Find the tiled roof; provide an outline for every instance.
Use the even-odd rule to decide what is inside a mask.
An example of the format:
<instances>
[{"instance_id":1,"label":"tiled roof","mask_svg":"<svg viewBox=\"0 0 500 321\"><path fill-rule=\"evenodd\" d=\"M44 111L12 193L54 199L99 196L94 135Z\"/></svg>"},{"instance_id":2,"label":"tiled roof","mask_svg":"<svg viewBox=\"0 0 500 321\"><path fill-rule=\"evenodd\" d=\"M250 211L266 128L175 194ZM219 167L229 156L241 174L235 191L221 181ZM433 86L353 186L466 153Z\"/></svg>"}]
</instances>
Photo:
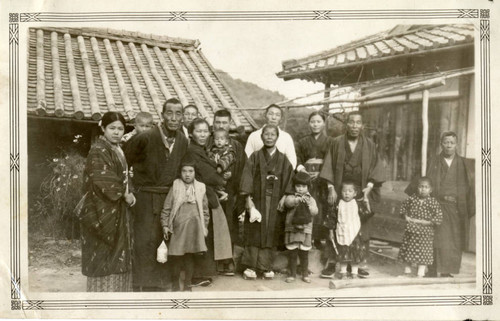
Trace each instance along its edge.
<instances>
[{"instance_id":1,"label":"tiled roof","mask_svg":"<svg viewBox=\"0 0 500 321\"><path fill-rule=\"evenodd\" d=\"M392 29L322 52L304 58L282 61L282 71L276 75L286 80L298 78L302 78L308 74L344 68L348 66L359 65L406 54L421 54L433 49L441 49L464 45L474 45L474 26L469 24L453 24L451 25L398 25Z\"/></svg>"},{"instance_id":2,"label":"tiled roof","mask_svg":"<svg viewBox=\"0 0 500 321\"><path fill-rule=\"evenodd\" d=\"M257 127L252 118L244 110L233 110L240 106L200 50L198 40L191 40L131 32L120 30L84 28L61 28L42 27L29 29L28 88L28 114L40 116L97 120L107 111L119 111L130 121L139 111L151 112L156 121L160 119L162 104L169 98L178 97L184 106L189 103L197 105L202 117L212 121L214 112L219 109L228 108L232 114L236 126L242 125L248 130Z\"/></svg>"}]
</instances>

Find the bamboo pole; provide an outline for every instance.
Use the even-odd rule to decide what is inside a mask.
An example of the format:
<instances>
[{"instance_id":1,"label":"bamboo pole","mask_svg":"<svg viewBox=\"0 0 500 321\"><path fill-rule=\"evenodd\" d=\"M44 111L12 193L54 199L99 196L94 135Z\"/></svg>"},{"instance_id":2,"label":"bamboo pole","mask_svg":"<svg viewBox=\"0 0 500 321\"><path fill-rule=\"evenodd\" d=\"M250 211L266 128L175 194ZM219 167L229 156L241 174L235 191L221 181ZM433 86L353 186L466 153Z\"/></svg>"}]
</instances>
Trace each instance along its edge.
<instances>
[{"instance_id":1,"label":"bamboo pole","mask_svg":"<svg viewBox=\"0 0 500 321\"><path fill-rule=\"evenodd\" d=\"M175 56L172 50L166 48L166 51L184 85L188 91L191 97L194 101L196 105L201 116L211 123L210 118L208 112L203 105L196 92L194 88L184 72L182 67ZM181 55L181 52L178 53ZM214 102L211 103L214 104ZM182 55L181 58L182 60ZM209 102L210 105L210 101Z\"/></svg>"},{"instance_id":2,"label":"bamboo pole","mask_svg":"<svg viewBox=\"0 0 500 321\"><path fill-rule=\"evenodd\" d=\"M216 84L206 70L199 60L196 53L190 50L189 55L196 66L215 94L222 104L225 109L231 108L231 106L219 89ZM236 127L242 126L238 116L234 110L229 109L228 111L231 113L232 119Z\"/></svg>"},{"instance_id":3,"label":"bamboo pole","mask_svg":"<svg viewBox=\"0 0 500 321\"><path fill-rule=\"evenodd\" d=\"M140 110L144 112L150 112L149 108L146 103L142 94L142 90L133 70L130 62L126 53L125 48L121 41L117 41L116 43L126 71L129 78L132 84L133 89L136 97L138 101Z\"/></svg>"},{"instance_id":4,"label":"bamboo pole","mask_svg":"<svg viewBox=\"0 0 500 321\"><path fill-rule=\"evenodd\" d=\"M145 67L142 62L134 43L129 43L129 47L131 51L135 61L136 65L139 70L144 81L147 89L151 97L157 114L160 120L162 117L162 105L159 99L155 88L147 72Z\"/></svg>"},{"instance_id":5,"label":"bamboo pole","mask_svg":"<svg viewBox=\"0 0 500 321\"><path fill-rule=\"evenodd\" d=\"M422 139L421 168L421 175L425 177L427 170L427 154L428 132L429 128L428 119L428 110L429 94L429 90L423 90L422 111Z\"/></svg>"},{"instance_id":6,"label":"bamboo pole","mask_svg":"<svg viewBox=\"0 0 500 321\"><path fill-rule=\"evenodd\" d=\"M114 100L110 86L109 80L107 76L106 70L100 51L96 38L92 37L90 40L92 49L99 69L99 73L101 80L106 101L109 111L116 111L115 101Z\"/></svg>"},{"instance_id":7,"label":"bamboo pole","mask_svg":"<svg viewBox=\"0 0 500 321\"><path fill-rule=\"evenodd\" d=\"M154 47L153 50L158 58L163 69L169 81L172 85L177 96L181 102L182 105L185 106L189 103L183 92L183 91L178 83L169 67L165 58L162 52L158 47Z\"/></svg>"},{"instance_id":8,"label":"bamboo pole","mask_svg":"<svg viewBox=\"0 0 500 321\"><path fill-rule=\"evenodd\" d=\"M135 119L135 113L131 104L126 85L122 75L121 70L118 64L115 56L110 42L108 39L104 39L103 42L111 65L113 70L114 75L117 81L125 112L130 119Z\"/></svg>"},{"instance_id":9,"label":"bamboo pole","mask_svg":"<svg viewBox=\"0 0 500 321\"><path fill-rule=\"evenodd\" d=\"M77 39L83 65L87 88L89 96L91 111L91 118L94 120L98 120L102 117L98 102L91 68L83 36L78 36Z\"/></svg>"},{"instance_id":10,"label":"bamboo pole","mask_svg":"<svg viewBox=\"0 0 500 321\"><path fill-rule=\"evenodd\" d=\"M43 30L38 29L37 32L36 46L37 70L37 85L36 83L37 106L36 110L38 115L42 116L46 114L46 109L45 86L45 73L44 50L44 37Z\"/></svg>"},{"instance_id":11,"label":"bamboo pole","mask_svg":"<svg viewBox=\"0 0 500 321\"><path fill-rule=\"evenodd\" d=\"M67 64L71 91L73 100L74 116L77 119L83 119L84 117L80 94L76 72L74 60L71 40L71 36L68 34L64 34L65 50Z\"/></svg>"},{"instance_id":12,"label":"bamboo pole","mask_svg":"<svg viewBox=\"0 0 500 321\"><path fill-rule=\"evenodd\" d=\"M169 91L164 81L158 71L155 62L152 57L149 49L145 44L141 44L141 48L148 62L151 71L153 76L158 84L160 88L160 90L165 98L167 100L173 97Z\"/></svg>"},{"instance_id":13,"label":"bamboo pole","mask_svg":"<svg viewBox=\"0 0 500 321\"><path fill-rule=\"evenodd\" d=\"M54 86L55 115L58 117L64 116L64 104L63 97L61 76L60 65L60 61L58 47L58 32L51 32L51 45L52 63L52 67Z\"/></svg>"}]
</instances>

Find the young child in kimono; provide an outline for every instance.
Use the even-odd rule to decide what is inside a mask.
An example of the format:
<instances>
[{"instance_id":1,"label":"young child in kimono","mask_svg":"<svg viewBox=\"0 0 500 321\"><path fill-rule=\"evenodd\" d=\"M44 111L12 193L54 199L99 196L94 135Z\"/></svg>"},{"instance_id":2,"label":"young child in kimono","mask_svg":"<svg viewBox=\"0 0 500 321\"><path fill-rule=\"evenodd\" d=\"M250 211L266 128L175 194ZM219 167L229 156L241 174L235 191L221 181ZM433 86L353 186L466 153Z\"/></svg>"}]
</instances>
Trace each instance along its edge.
<instances>
[{"instance_id":1,"label":"young child in kimono","mask_svg":"<svg viewBox=\"0 0 500 321\"><path fill-rule=\"evenodd\" d=\"M190 157L185 157L181 163L181 178L175 180L165 200L163 209L161 213L161 222L163 230L164 238L168 243L168 251L169 259L172 263L172 291L180 291L180 276L181 268L184 267L185 274L183 291L191 291L191 284L193 273L195 266L195 256L207 251L205 239L208 233L209 214L208 201L206 195L206 186L195 179L195 161Z\"/></svg>"},{"instance_id":2,"label":"young child in kimono","mask_svg":"<svg viewBox=\"0 0 500 321\"><path fill-rule=\"evenodd\" d=\"M147 112L139 112L136 116L134 122L134 130L122 136L122 144L127 142L128 141L134 136L150 129L153 128L154 124L153 118L151 114Z\"/></svg>"},{"instance_id":3,"label":"young child in kimono","mask_svg":"<svg viewBox=\"0 0 500 321\"><path fill-rule=\"evenodd\" d=\"M308 257L309 251L312 247L312 234L313 222L312 217L318 214L318 209L316 201L310 194L308 189L310 185L311 179L308 173L300 172L293 177L293 181L295 192L293 195L287 195L285 199L285 208L286 212L285 227L285 245L288 251L289 257L289 262L288 264L290 273L285 282L290 283L295 281L297 262L297 256L299 257L302 274L302 282L310 283L308 264Z\"/></svg>"},{"instance_id":4,"label":"young child in kimono","mask_svg":"<svg viewBox=\"0 0 500 321\"><path fill-rule=\"evenodd\" d=\"M228 180L231 176L230 169L234 162L236 158L236 154L233 148L229 143L229 136L228 132L224 129L216 129L213 133L213 145L210 149L209 153L209 157L217 164L217 172L225 179L223 180ZM228 195L223 186L216 186L216 192L219 196L219 200L224 201L228 199Z\"/></svg>"},{"instance_id":5,"label":"young child in kimono","mask_svg":"<svg viewBox=\"0 0 500 321\"><path fill-rule=\"evenodd\" d=\"M440 204L435 198L431 196L432 188L430 177L423 177L418 180L417 193L411 196L403 202L400 212L407 222L403 238L403 242L398 255L398 259L406 264L404 271L404 276L411 276L412 270L412 265L417 265L417 277L424 277L427 266L433 264L433 251L434 233L435 227L441 223L443 216Z\"/></svg>"},{"instance_id":6,"label":"young child in kimono","mask_svg":"<svg viewBox=\"0 0 500 321\"><path fill-rule=\"evenodd\" d=\"M335 208L336 218L336 226L334 234L334 239L338 253L337 260L340 264L340 279L345 279L349 278L347 274L347 266L351 263L351 278L359 278L358 271L359 263L363 261L366 254L366 246L362 239L361 230L361 224L373 214L367 207L365 202L354 199L358 192L358 187L351 181L345 181L342 183L341 198ZM333 236L333 230L330 230L330 235Z\"/></svg>"}]
</instances>

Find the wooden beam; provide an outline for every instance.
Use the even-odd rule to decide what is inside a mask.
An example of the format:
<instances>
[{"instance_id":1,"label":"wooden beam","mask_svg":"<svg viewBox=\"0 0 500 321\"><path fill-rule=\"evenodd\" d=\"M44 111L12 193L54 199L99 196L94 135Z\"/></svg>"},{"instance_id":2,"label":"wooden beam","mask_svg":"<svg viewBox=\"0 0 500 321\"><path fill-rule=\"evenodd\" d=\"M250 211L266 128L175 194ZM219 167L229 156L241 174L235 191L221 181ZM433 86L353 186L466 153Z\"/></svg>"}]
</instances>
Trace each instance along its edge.
<instances>
[{"instance_id":1,"label":"wooden beam","mask_svg":"<svg viewBox=\"0 0 500 321\"><path fill-rule=\"evenodd\" d=\"M116 78L120 93L121 98L123 103L124 110L129 119L135 119L135 112L131 104L127 88L120 69L110 42L108 39L104 39L103 41L110 63L112 67L115 78Z\"/></svg>"},{"instance_id":2,"label":"wooden beam","mask_svg":"<svg viewBox=\"0 0 500 321\"><path fill-rule=\"evenodd\" d=\"M71 90L73 101L74 117L80 120L84 118L84 116L80 94L76 72L73 54L71 36L68 34L64 34L65 51L69 77Z\"/></svg>"},{"instance_id":3,"label":"wooden beam","mask_svg":"<svg viewBox=\"0 0 500 321\"><path fill-rule=\"evenodd\" d=\"M102 115L99 106L93 78L92 71L89 60L83 36L78 36L77 39L83 65L87 88L89 96L91 111L91 118L95 120L101 119Z\"/></svg>"},{"instance_id":4,"label":"wooden beam","mask_svg":"<svg viewBox=\"0 0 500 321\"><path fill-rule=\"evenodd\" d=\"M114 100L106 70L106 68L101 56L99 46L96 38L92 37L90 40L92 49L99 69L99 73L101 80L106 101L109 111L116 111L115 101Z\"/></svg>"},{"instance_id":5,"label":"wooden beam","mask_svg":"<svg viewBox=\"0 0 500 321\"><path fill-rule=\"evenodd\" d=\"M160 64L165 72L168 79L172 85L177 96L181 102L182 105L185 106L189 104L189 102L185 96L183 91L169 67L165 58L162 51L157 47L154 47L153 49L156 55L160 62Z\"/></svg>"},{"instance_id":6,"label":"wooden beam","mask_svg":"<svg viewBox=\"0 0 500 321\"><path fill-rule=\"evenodd\" d=\"M421 167L421 175L425 177L427 170L427 149L429 124L428 119L428 112L429 94L429 90L423 90L422 111L422 138Z\"/></svg>"},{"instance_id":7,"label":"wooden beam","mask_svg":"<svg viewBox=\"0 0 500 321\"><path fill-rule=\"evenodd\" d=\"M58 46L58 32L51 32L51 46L52 64L52 68L54 87L54 91L55 113L56 117L60 117L64 116L64 104L62 86L60 66L60 62Z\"/></svg>"},{"instance_id":8,"label":"wooden beam","mask_svg":"<svg viewBox=\"0 0 500 321\"><path fill-rule=\"evenodd\" d=\"M38 115L42 116L46 114L46 108L45 85L45 73L44 50L44 35L41 29L37 30L36 49L37 73L36 93L37 97L37 106L36 110Z\"/></svg>"},{"instance_id":9,"label":"wooden beam","mask_svg":"<svg viewBox=\"0 0 500 321\"><path fill-rule=\"evenodd\" d=\"M144 81L147 89L152 99L155 110L160 120L162 119L162 105L158 97L158 95L149 75L139 55L134 43L130 42L129 47L131 51L135 61L136 65L139 70Z\"/></svg>"}]
</instances>

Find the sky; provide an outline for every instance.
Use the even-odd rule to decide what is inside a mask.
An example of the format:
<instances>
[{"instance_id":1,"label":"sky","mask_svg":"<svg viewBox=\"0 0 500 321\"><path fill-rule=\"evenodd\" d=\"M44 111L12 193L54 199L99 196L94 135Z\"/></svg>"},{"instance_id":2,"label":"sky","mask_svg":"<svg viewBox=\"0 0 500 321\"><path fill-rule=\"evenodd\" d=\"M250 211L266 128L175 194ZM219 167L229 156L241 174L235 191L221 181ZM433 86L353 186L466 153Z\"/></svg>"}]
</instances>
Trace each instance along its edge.
<instances>
[{"instance_id":1,"label":"sky","mask_svg":"<svg viewBox=\"0 0 500 321\"><path fill-rule=\"evenodd\" d=\"M86 27L99 27L119 29L192 39L198 39L201 43L202 51L213 66L228 73L234 78L254 83L263 88L273 91L277 91L289 98L297 97L324 88L322 84L299 80L285 81L277 77L276 73L282 70L282 60L300 58L339 46L378 32L393 28L399 21L393 20L340 21L326 20L312 20L310 21L264 21L244 22L240 21L222 22L134 22L130 23L114 22L85 24ZM70 24L76 28L84 25ZM65 26L70 27L66 22Z\"/></svg>"}]
</instances>

